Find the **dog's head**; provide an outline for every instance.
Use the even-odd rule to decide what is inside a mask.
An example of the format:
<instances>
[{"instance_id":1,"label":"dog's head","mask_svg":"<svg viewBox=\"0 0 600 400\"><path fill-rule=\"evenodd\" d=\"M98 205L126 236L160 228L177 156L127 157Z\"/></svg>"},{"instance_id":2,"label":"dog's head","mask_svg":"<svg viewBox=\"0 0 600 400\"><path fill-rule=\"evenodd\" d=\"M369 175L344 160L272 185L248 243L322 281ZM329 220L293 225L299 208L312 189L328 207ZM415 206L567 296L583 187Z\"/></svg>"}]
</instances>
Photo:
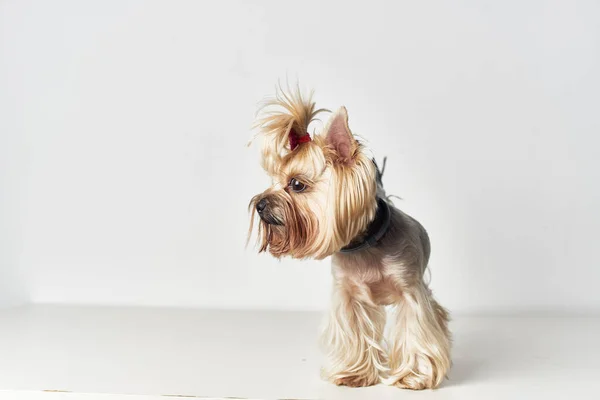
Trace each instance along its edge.
<instances>
[{"instance_id":1,"label":"dog's head","mask_svg":"<svg viewBox=\"0 0 600 400\"><path fill-rule=\"evenodd\" d=\"M311 138L307 130L309 125L322 110L317 110L310 97L306 99L297 90L294 94L278 93L276 99L269 102L257 124L259 134L263 136L262 166L272 179L272 186L254 197L249 204L252 214L251 233L256 214L260 217L258 232L260 251L268 251L275 257L285 256L322 259L338 251L363 231L374 217L376 210L377 174L375 165L365 153L362 145L356 140L349 128L347 110L343 107L331 116L322 133Z\"/></svg>"}]
</instances>

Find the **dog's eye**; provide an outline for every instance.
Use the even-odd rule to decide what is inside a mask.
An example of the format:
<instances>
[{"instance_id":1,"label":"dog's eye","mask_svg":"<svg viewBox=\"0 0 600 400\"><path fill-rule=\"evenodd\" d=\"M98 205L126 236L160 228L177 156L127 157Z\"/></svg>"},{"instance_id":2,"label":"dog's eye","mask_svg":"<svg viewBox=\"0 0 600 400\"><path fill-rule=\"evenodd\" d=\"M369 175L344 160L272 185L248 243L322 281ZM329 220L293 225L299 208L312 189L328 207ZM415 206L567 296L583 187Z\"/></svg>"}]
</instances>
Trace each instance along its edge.
<instances>
[{"instance_id":1,"label":"dog's eye","mask_svg":"<svg viewBox=\"0 0 600 400\"><path fill-rule=\"evenodd\" d=\"M290 180L289 187L295 192L301 192L306 189L306 185L295 178L293 178Z\"/></svg>"}]
</instances>

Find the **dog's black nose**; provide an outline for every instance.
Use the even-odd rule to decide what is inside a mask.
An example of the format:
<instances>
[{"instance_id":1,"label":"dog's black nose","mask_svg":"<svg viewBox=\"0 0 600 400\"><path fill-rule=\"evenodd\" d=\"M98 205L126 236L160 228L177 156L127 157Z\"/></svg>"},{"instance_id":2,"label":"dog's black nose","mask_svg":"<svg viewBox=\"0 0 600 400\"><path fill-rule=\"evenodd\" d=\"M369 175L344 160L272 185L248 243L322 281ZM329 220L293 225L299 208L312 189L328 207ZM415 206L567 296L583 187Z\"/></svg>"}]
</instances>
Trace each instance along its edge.
<instances>
[{"instance_id":1,"label":"dog's black nose","mask_svg":"<svg viewBox=\"0 0 600 400\"><path fill-rule=\"evenodd\" d=\"M256 210L257 210L259 214L263 212L267 205L267 200L263 198L256 204Z\"/></svg>"}]
</instances>

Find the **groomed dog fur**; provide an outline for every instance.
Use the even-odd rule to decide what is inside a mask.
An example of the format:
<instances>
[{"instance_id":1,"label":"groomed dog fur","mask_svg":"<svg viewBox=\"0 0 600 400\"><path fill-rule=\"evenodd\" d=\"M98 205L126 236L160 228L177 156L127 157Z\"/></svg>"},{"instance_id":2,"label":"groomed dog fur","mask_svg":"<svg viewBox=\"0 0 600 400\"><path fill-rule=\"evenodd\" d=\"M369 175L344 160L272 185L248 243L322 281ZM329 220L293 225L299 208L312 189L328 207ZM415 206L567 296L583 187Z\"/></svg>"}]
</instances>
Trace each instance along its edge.
<instances>
[{"instance_id":1,"label":"groomed dog fur","mask_svg":"<svg viewBox=\"0 0 600 400\"><path fill-rule=\"evenodd\" d=\"M272 179L272 186L252 199L250 205L253 223L259 214L258 237L260 251L267 251L276 257L310 258L319 259L331 256L334 281L332 303L322 341L327 355L323 375L334 384L356 387L374 385L381 381L401 388L420 389L439 387L450 367L450 337L447 311L437 303L423 278L430 254L430 243L426 230L414 219L396 208L386 196L381 180L382 173L349 128L347 111L343 106L331 116L322 133L311 137L308 132L309 124L324 110L316 108L311 96L304 98L298 90L286 92L279 90L275 98L265 105L257 122L258 134L263 140L261 164ZM383 338L386 319L385 306L393 306L394 311L390 338Z\"/></svg>"}]
</instances>

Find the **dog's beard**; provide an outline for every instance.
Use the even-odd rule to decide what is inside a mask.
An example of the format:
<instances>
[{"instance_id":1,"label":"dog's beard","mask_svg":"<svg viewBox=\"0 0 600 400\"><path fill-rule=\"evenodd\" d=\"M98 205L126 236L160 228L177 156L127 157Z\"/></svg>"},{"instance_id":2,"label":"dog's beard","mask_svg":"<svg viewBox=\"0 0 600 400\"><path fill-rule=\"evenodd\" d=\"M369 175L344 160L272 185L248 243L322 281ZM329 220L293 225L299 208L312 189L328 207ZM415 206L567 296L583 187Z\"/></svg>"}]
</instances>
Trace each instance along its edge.
<instances>
[{"instance_id":1,"label":"dog's beard","mask_svg":"<svg viewBox=\"0 0 600 400\"><path fill-rule=\"evenodd\" d=\"M291 252L291 247L288 233L284 225L276 225L268 223L261 219L259 229L259 235L261 243L259 251L262 252L269 251L269 253L276 257L281 257Z\"/></svg>"},{"instance_id":2,"label":"dog's beard","mask_svg":"<svg viewBox=\"0 0 600 400\"><path fill-rule=\"evenodd\" d=\"M294 258L318 257L316 245L316 241L319 230L319 221L312 211L304 212L296 208L288 194L269 194L272 210L269 215L259 217L257 242L258 241L259 252L267 251L275 257L290 256ZM248 239L250 238L256 218L256 205L261 197L256 195L251 201L249 207L251 211L251 223L248 234Z\"/></svg>"}]
</instances>

